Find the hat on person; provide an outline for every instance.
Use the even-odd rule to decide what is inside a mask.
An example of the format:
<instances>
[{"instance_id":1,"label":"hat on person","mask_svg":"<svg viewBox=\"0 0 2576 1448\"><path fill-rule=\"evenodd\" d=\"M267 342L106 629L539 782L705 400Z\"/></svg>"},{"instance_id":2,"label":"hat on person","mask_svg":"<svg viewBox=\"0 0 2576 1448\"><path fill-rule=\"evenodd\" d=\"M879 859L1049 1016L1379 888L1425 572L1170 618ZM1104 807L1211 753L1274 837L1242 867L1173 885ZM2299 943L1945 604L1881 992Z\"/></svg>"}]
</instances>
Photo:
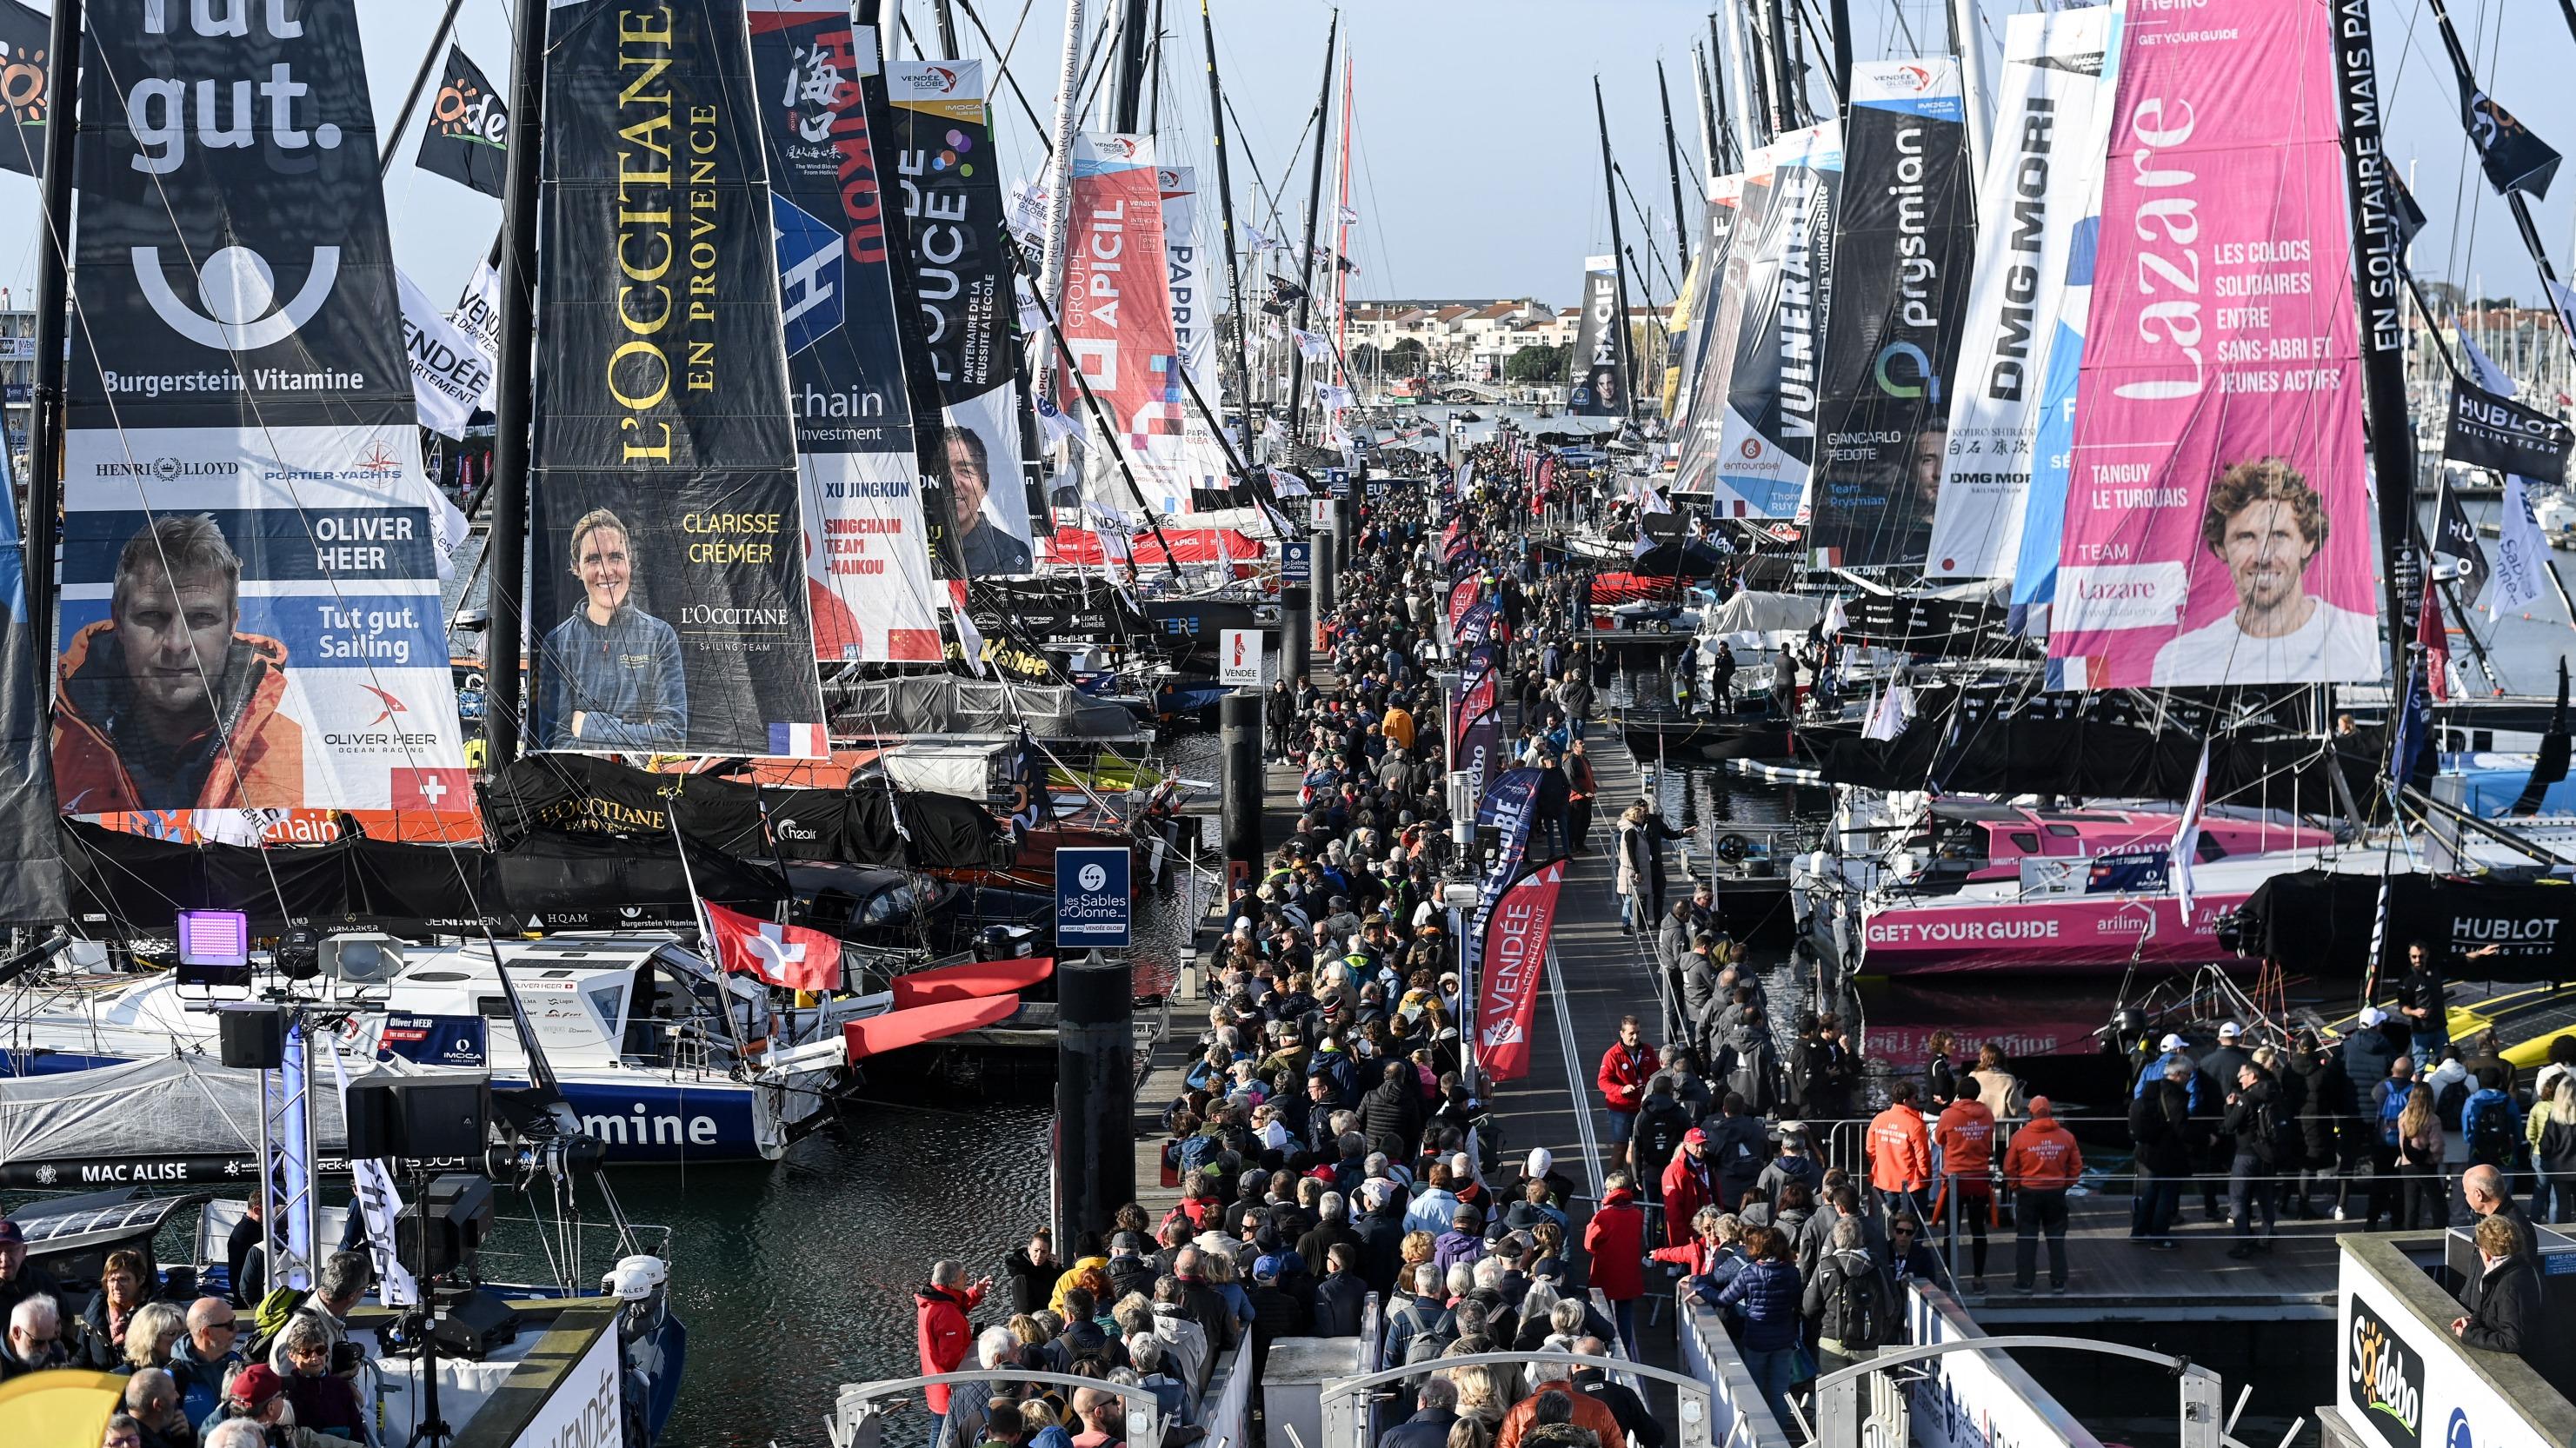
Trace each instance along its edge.
<instances>
[{"instance_id":1,"label":"hat on person","mask_svg":"<svg viewBox=\"0 0 2576 1448\"><path fill-rule=\"evenodd\" d=\"M1685 1144L1696 1144L1705 1145L1709 1139L1707 1134L1704 1130L1695 1127L1687 1131L1683 1139Z\"/></svg>"},{"instance_id":2,"label":"hat on person","mask_svg":"<svg viewBox=\"0 0 2576 1448\"><path fill-rule=\"evenodd\" d=\"M1525 1175L1533 1178L1546 1176L1553 1166L1552 1152L1544 1148L1534 1148L1528 1153L1525 1163Z\"/></svg>"},{"instance_id":3,"label":"hat on person","mask_svg":"<svg viewBox=\"0 0 2576 1448\"><path fill-rule=\"evenodd\" d=\"M2167 1033L2159 1043L2159 1050L2169 1052L2182 1050L2186 1047L2183 1038L2176 1034Z\"/></svg>"},{"instance_id":4,"label":"hat on person","mask_svg":"<svg viewBox=\"0 0 2576 1448\"><path fill-rule=\"evenodd\" d=\"M1282 1257L1275 1254L1260 1256L1253 1265L1253 1274L1256 1279L1274 1281L1280 1276L1283 1264Z\"/></svg>"},{"instance_id":5,"label":"hat on person","mask_svg":"<svg viewBox=\"0 0 2576 1448\"><path fill-rule=\"evenodd\" d=\"M2358 1014L2358 1024L2364 1028L2374 1028L2384 1023L2387 1018L2386 1014L2376 1007L2364 1007Z\"/></svg>"},{"instance_id":6,"label":"hat on person","mask_svg":"<svg viewBox=\"0 0 2576 1448\"><path fill-rule=\"evenodd\" d=\"M2236 1022L2230 1021L2221 1025L2216 1033L2220 1040L2233 1040L2241 1036L2243 1030Z\"/></svg>"},{"instance_id":7,"label":"hat on person","mask_svg":"<svg viewBox=\"0 0 2576 1448\"><path fill-rule=\"evenodd\" d=\"M24 1245L25 1240L22 1230L14 1220L0 1219L0 1245Z\"/></svg>"},{"instance_id":8,"label":"hat on person","mask_svg":"<svg viewBox=\"0 0 2576 1448\"><path fill-rule=\"evenodd\" d=\"M263 1407L284 1392L284 1385L278 1374L266 1363L255 1363L241 1370L233 1376L225 1390L226 1397L244 1406L255 1410Z\"/></svg>"}]
</instances>

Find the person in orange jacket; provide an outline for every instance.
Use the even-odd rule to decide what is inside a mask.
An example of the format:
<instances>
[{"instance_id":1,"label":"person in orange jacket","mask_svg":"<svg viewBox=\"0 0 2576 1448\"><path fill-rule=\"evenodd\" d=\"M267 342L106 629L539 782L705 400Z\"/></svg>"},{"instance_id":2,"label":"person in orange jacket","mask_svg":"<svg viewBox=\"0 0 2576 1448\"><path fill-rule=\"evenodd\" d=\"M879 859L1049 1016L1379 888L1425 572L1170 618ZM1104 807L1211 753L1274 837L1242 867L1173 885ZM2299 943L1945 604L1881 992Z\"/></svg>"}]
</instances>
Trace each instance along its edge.
<instances>
[{"instance_id":1,"label":"person in orange jacket","mask_svg":"<svg viewBox=\"0 0 2576 1448\"><path fill-rule=\"evenodd\" d=\"M2079 1180L2084 1164L2073 1135L2055 1121L2049 1098L2036 1096L2027 1103L2031 1119L2014 1136L2005 1159L2005 1180L2015 1191L2016 1241L2016 1292L2033 1293L2038 1239L2044 1229L2048 1240L2051 1292L2061 1294L2067 1290L2068 1268L2065 1242L2067 1227L2066 1189Z\"/></svg>"},{"instance_id":2,"label":"person in orange jacket","mask_svg":"<svg viewBox=\"0 0 2576 1448\"><path fill-rule=\"evenodd\" d=\"M1971 1277L1975 1291L1983 1292L1988 1250L1988 1227L1992 1198L1991 1175L1994 1115L1980 1100L1982 1088L1974 1075L1955 1078L1953 1101L1942 1113L1933 1130L1934 1143L1940 1148L1942 1180L1934 1222L1945 1222L1951 1213L1960 1213L1971 1235Z\"/></svg>"},{"instance_id":3,"label":"person in orange jacket","mask_svg":"<svg viewBox=\"0 0 2576 1448\"><path fill-rule=\"evenodd\" d=\"M1660 1184L1667 1247L1679 1247L1692 1240L1693 1223L1701 1208L1714 1204L1716 1198L1713 1166L1707 1159L1709 1137L1705 1131L1695 1127L1687 1132L1670 1162L1663 1168Z\"/></svg>"},{"instance_id":4,"label":"person in orange jacket","mask_svg":"<svg viewBox=\"0 0 2576 1448\"><path fill-rule=\"evenodd\" d=\"M1871 1120L1864 1142L1871 1184L1888 1214L1908 1213L1922 1221L1931 1216L1927 1189L1931 1181L1930 1136L1917 1103L1920 1091L1912 1081L1900 1081L1891 1090L1891 1105Z\"/></svg>"},{"instance_id":5,"label":"person in orange jacket","mask_svg":"<svg viewBox=\"0 0 2576 1448\"><path fill-rule=\"evenodd\" d=\"M1636 1015L1623 1017L1617 1042L1603 1055L1595 1080L1603 1095L1611 1160L1641 1170L1660 1170L1660 1163L1630 1163L1628 1142L1646 1091L1647 1082L1659 1066L1657 1054L1643 1042L1641 1025Z\"/></svg>"}]
</instances>

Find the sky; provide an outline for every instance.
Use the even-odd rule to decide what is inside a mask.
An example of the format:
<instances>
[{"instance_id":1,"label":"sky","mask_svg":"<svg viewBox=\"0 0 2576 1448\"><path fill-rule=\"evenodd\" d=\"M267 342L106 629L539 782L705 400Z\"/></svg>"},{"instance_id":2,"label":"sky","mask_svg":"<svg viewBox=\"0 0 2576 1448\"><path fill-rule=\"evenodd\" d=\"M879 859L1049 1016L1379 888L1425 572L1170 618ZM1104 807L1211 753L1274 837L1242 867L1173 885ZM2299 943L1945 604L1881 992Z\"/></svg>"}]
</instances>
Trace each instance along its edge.
<instances>
[{"instance_id":1,"label":"sky","mask_svg":"<svg viewBox=\"0 0 2576 1448\"><path fill-rule=\"evenodd\" d=\"M1353 0L1339 11L1355 83L1351 206L1362 215L1351 248L1362 269L1353 297L1532 297L1561 306L1572 303L1584 257L1610 249L1591 81L1599 76L1620 168L1657 229L1645 237L1632 211L1621 218L1632 253L1656 253L1638 301L1670 297L1672 201L1654 67L1661 58L1670 80L1686 178L1698 161L1690 51L1709 34L1703 0ZM2540 290L2507 212L2465 160L2457 96L2428 7L2414 0L2374 0L2381 69L2392 77L2389 146L2431 219L2412 253L2417 274L2530 301ZM1322 78L1326 27L1336 11L1322 0L1206 0L1218 29L1217 62L1229 92L1237 213L1268 232L1297 232L1312 151L1297 150ZM2565 84L2576 47L2552 0L2453 0L2450 7L2489 91L2545 140L2576 149L2576 92ZM499 227L499 203L409 164L424 119L416 116L386 187L397 260L433 297L455 296ZM1011 73L1042 115L1052 110L1066 0L955 0L963 53L983 57L1008 47ZM1208 166L1207 91L1197 3L1166 0L1160 140L1165 161ZM390 128L443 8L436 0L356 0L379 126ZM1907 56L1947 46L1941 0L1851 0L1858 57ZM34 281L33 182L0 175L0 280L24 305ZM503 0L464 0L456 33L469 54L499 82L508 69L510 10ZM2576 238L2576 175L2568 175L2534 208L2539 231L2565 275ZM1006 87L993 85L1006 175L1034 173L1042 143ZM1976 0L1990 70L2005 18L2028 0ZM902 0L901 12L923 44L935 47L931 0ZM1089 0L1095 34L1118 0ZM993 31L993 48L976 34L968 9Z\"/></svg>"}]
</instances>

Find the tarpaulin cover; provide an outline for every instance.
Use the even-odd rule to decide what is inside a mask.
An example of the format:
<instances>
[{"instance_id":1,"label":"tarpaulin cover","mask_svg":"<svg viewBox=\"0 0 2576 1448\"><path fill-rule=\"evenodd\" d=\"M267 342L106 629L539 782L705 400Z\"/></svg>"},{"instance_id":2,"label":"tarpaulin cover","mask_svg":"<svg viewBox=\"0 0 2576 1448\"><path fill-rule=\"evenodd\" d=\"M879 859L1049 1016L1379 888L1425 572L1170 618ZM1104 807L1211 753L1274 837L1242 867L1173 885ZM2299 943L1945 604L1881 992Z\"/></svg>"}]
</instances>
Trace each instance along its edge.
<instances>
[{"instance_id":1,"label":"tarpaulin cover","mask_svg":"<svg viewBox=\"0 0 2576 1448\"><path fill-rule=\"evenodd\" d=\"M2378 981L2384 991L2404 972L2407 947L2421 939L2437 959L2455 958L2492 943L2502 952L2454 969L2476 979L2499 982L2563 983L2576 979L2576 887L2563 883L2501 884L2406 872L2389 878L2389 911ZM2378 875L2307 870L2272 877L2257 889L2242 910L2256 922L2245 948L2295 971L2341 979L2359 979L2367 973L2380 881Z\"/></svg>"},{"instance_id":2,"label":"tarpaulin cover","mask_svg":"<svg viewBox=\"0 0 2576 1448\"><path fill-rule=\"evenodd\" d=\"M489 817L497 839L513 843L532 833L610 836L668 843L675 815L681 833L722 853L752 859L828 860L854 864L935 868L995 868L1008 864L1007 836L980 803L941 795L896 791L883 780L856 780L845 790L764 788L715 777L648 773L603 759L521 759L497 775L490 788ZM878 819L889 793L913 835L907 843ZM858 802L868 797L880 801L873 809Z\"/></svg>"},{"instance_id":3,"label":"tarpaulin cover","mask_svg":"<svg viewBox=\"0 0 2576 1448\"><path fill-rule=\"evenodd\" d=\"M1629 602L1672 599L1678 596L1679 590L1675 581L1668 577L1642 577L1629 573L1601 573L1589 580L1588 603L1595 607L1606 607Z\"/></svg>"},{"instance_id":4,"label":"tarpaulin cover","mask_svg":"<svg viewBox=\"0 0 2576 1448\"><path fill-rule=\"evenodd\" d=\"M1821 601L1808 595L1745 589L1733 594L1705 621L1707 631L1724 634L1793 631L1802 632L1814 626L1823 615Z\"/></svg>"},{"instance_id":5,"label":"tarpaulin cover","mask_svg":"<svg viewBox=\"0 0 2576 1448\"><path fill-rule=\"evenodd\" d=\"M1137 719L1120 705L1085 698L1068 686L1001 685L941 675L894 678L836 685L831 704L835 731L876 735L1004 733L1024 726L1041 738L1124 738L1137 733Z\"/></svg>"},{"instance_id":6,"label":"tarpaulin cover","mask_svg":"<svg viewBox=\"0 0 2576 1448\"><path fill-rule=\"evenodd\" d=\"M2006 629L2007 608L1987 602L1898 595L1863 595L1847 600L1845 627L1837 635L1842 642L1884 647L1916 654L1949 657L1994 657L2015 651Z\"/></svg>"},{"instance_id":7,"label":"tarpaulin cover","mask_svg":"<svg viewBox=\"0 0 2576 1448\"><path fill-rule=\"evenodd\" d=\"M201 1056L164 1056L126 1064L0 1081L0 1183L19 1188L48 1184L34 1170L43 1163L122 1162L164 1158L240 1157L248 1168L257 1161L261 1074L252 1070L222 1068ZM345 1151L346 1134L337 1090L315 1090L312 1146L318 1155L335 1156ZM352 1083L383 1073L353 1068Z\"/></svg>"}]
</instances>

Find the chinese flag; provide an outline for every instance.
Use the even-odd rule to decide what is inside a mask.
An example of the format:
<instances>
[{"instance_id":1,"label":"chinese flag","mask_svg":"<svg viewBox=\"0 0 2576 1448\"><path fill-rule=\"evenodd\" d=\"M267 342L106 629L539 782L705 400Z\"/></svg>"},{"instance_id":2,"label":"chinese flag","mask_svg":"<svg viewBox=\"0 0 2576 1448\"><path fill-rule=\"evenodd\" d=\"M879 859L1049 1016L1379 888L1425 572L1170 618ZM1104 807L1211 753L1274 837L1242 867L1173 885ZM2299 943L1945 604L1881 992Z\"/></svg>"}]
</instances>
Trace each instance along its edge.
<instances>
[{"instance_id":1,"label":"chinese flag","mask_svg":"<svg viewBox=\"0 0 2576 1448\"><path fill-rule=\"evenodd\" d=\"M840 941L823 931L763 921L709 902L702 902L713 933L718 965L727 972L751 974L778 986L822 994L842 985Z\"/></svg>"}]
</instances>

